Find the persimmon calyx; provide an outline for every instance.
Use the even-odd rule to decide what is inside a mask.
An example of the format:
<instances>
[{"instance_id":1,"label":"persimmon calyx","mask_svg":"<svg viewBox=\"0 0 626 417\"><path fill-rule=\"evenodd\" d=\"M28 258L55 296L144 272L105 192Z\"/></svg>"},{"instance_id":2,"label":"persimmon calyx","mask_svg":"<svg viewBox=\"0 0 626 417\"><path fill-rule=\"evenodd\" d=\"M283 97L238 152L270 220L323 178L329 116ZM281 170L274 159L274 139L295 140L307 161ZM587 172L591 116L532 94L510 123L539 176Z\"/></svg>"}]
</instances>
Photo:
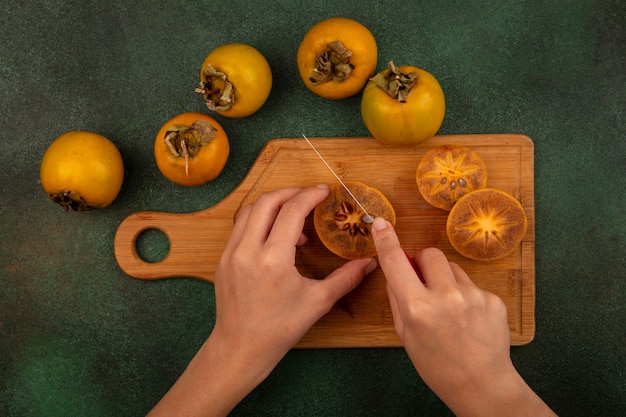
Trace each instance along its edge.
<instances>
[{"instance_id":1,"label":"persimmon calyx","mask_svg":"<svg viewBox=\"0 0 626 417\"><path fill-rule=\"evenodd\" d=\"M98 205L90 204L83 200L78 194L73 191L69 190L62 190L55 194L49 194L48 196L54 203L59 205L63 208L65 212L68 212L70 208L75 211L85 211L101 207Z\"/></svg>"},{"instance_id":2,"label":"persimmon calyx","mask_svg":"<svg viewBox=\"0 0 626 417\"><path fill-rule=\"evenodd\" d=\"M228 79L227 75L223 72L217 71L213 66L209 64L204 71L202 79L200 82L200 87L195 89L194 91L203 95L208 109L212 111L224 111L230 109L235 103L235 93L233 85Z\"/></svg>"},{"instance_id":3,"label":"persimmon calyx","mask_svg":"<svg viewBox=\"0 0 626 417\"><path fill-rule=\"evenodd\" d=\"M327 44L327 49L317 54L315 61L315 67L312 72L309 80L315 85L330 81L341 82L348 78L355 67L349 62L352 52L343 45L341 41L334 41Z\"/></svg>"},{"instance_id":4,"label":"persimmon calyx","mask_svg":"<svg viewBox=\"0 0 626 417\"><path fill-rule=\"evenodd\" d=\"M402 103L406 102L406 98L410 95L412 87L417 83L418 74L414 71L407 74L402 72L390 61L388 65L387 73L381 72L369 79L373 82L392 98Z\"/></svg>"},{"instance_id":5,"label":"persimmon calyx","mask_svg":"<svg viewBox=\"0 0 626 417\"><path fill-rule=\"evenodd\" d=\"M197 120L189 126L180 124L175 124L168 128L164 138L165 145L174 157L180 157L185 158L185 170L187 176L189 172L189 160L197 155L200 151L202 147L208 145L213 139L217 131L207 120Z\"/></svg>"}]
</instances>

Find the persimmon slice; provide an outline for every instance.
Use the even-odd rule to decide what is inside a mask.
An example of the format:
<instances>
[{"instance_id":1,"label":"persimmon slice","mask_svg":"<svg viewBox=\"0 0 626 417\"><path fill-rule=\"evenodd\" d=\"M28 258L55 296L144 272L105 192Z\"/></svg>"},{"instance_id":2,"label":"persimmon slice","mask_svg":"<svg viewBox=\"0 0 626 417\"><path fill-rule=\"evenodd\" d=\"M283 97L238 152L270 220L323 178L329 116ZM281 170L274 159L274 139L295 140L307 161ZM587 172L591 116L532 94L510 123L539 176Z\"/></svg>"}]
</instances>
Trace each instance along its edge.
<instances>
[{"instance_id":1,"label":"persimmon slice","mask_svg":"<svg viewBox=\"0 0 626 417\"><path fill-rule=\"evenodd\" d=\"M501 190L490 188L484 188L467 194L458 200L449 212L446 228L448 238L454 249L467 258L479 261L490 261L500 259L512 253L519 245L526 233L527 227L527 216L521 204L515 197Z\"/></svg>"},{"instance_id":2,"label":"persimmon slice","mask_svg":"<svg viewBox=\"0 0 626 417\"><path fill-rule=\"evenodd\" d=\"M340 184L330 186L329 196L315 207L313 217L315 230L322 244L330 251L340 257L347 259L355 259L376 256L376 250L371 235L371 224L364 221L365 212L359 206L354 199ZM391 204L384 194L375 188L359 182L346 182L346 185L371 216L384 218L394 225L396 221L395 212Z\"/></svg>"},{"instance_id":3,"label":"persimmon slice","mask_svg":"<svg viewBox=\"0 0 626 417\"><path fill-rule=\"evenodd\" d=\"M435 207L449 211L459 198L473 191L487 186L487 169L484 160L474 151L468 147L451 145L442 145L429 150L422 158L417 168L416 175L417 186L424 200Z\"/></svg>"}]
</instances>

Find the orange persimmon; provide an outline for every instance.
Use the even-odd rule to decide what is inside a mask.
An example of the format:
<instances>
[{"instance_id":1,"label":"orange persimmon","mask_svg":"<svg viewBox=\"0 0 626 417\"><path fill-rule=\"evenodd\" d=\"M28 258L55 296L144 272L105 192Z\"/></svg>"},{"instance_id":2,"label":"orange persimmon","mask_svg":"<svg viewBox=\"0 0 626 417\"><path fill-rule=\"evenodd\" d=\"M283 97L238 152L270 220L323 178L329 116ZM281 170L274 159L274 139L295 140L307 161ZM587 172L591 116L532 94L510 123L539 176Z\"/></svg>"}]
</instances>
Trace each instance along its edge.
<instances>
[{"instance_id":1,"label":"orange persimmon","mask_svg":"<svg viewBox=\"0 0 626 417\"><path fill-rule=\"evenodd\" d=\"M186 112L178 115L164 124L156 136L154 146L154 154L158 168L165 177L174 183L185 186L198 186L214 179L221 173L227 161L230 150L227 134L219 123L208 115L194 112Z\"/></svg>"},{"instance_id":2,"label":"orange persimmon","mask_svg":"<svg viewBox=\"0 0 626 417\"><path fill-rule=\"evenodd\" d=\"M363 89L370 76L374 74L377 63L377 45L373 34L362 24L352 19L341 17L335 17L318 22L306 33L297 51L297 63L300 75L305 85L316 94L322 97L330 99L343 99L354 95Z\"/></svg>"}]
</instances>

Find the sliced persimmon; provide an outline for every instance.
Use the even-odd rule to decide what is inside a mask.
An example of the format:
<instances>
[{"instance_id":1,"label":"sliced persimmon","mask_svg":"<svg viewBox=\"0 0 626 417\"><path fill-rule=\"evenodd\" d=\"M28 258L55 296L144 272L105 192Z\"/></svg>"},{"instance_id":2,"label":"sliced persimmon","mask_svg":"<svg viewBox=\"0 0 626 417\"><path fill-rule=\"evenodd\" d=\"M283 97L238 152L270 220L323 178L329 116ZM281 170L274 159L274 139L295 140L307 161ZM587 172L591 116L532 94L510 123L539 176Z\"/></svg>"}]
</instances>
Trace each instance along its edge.
<instances>
[{"instance_id":1,"label":"sliced persimmon","mask_svg":"<svg viewBox=\"0 0 626 417\"><path fill-rule=\"evenodd\" d=\"M330 186L329 196L315 207L313 216L315 230L322 244L330 251L340 257L347 259L355 259L376 256L376 250L371 235L371 220L367 218L366 214L355 200L340 184ZM375 188L359 182L346 182L347 187L372 217L383 217L395 226L396 218L395 212L391 204L384 194Z\"/></svg>"},{"instance_id":2,"label":"sliced persimmon","mask_svg":"<svg viewBox=\"0 0 626 417\"><path fill-rule=\"evenodd\" d=\"M468 147L451 145L442 145L431 149L422 157L416 171L416 180L418 188L424 200L435 207L449 211L459 198L473 191L487 186L487 169L484 160L474 151Z\"/></svg>"},{"instance_id":3,"label":"sliced persimmon","mask_svg":"<svg viewBox=\"0 0 626 417\"><path fill-rule=\"evenodd\" d=\"M454 249L467 258L479 261L490 261L504 258L513 252L519 245L526 234L528 222L524 208L515 197L501 190L490 188L484 188L467 194L458 200L449 212L446 228L448 238Z\"/></svg>"}]
</instances>

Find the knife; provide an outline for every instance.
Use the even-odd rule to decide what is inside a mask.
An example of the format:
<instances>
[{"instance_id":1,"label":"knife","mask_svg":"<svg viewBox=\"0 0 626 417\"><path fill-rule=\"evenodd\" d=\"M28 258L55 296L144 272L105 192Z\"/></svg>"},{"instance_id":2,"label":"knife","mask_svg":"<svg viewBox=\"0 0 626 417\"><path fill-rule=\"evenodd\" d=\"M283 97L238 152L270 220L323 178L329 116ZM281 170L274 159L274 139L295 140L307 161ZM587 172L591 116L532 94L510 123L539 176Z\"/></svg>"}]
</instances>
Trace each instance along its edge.
<instances>
[{"instance_id":1,"label":"knife","mask_svg":"<svg viewBox=\"0 0 626 417\"><path fill-rule=\"evenodd\" d=\"M361 210L365 213L361 219L364 223L370 224L374 221L374 217L370 215L364 207L346 185L326 160L315 147L309 139L302 133L302 136L313 150L334 176L337 180L354 200ZM426 285L421 273L417 265L411 256L404 250L403 250L407 259L417 275L421 282Z\"/></svg>"}]
</instances>

